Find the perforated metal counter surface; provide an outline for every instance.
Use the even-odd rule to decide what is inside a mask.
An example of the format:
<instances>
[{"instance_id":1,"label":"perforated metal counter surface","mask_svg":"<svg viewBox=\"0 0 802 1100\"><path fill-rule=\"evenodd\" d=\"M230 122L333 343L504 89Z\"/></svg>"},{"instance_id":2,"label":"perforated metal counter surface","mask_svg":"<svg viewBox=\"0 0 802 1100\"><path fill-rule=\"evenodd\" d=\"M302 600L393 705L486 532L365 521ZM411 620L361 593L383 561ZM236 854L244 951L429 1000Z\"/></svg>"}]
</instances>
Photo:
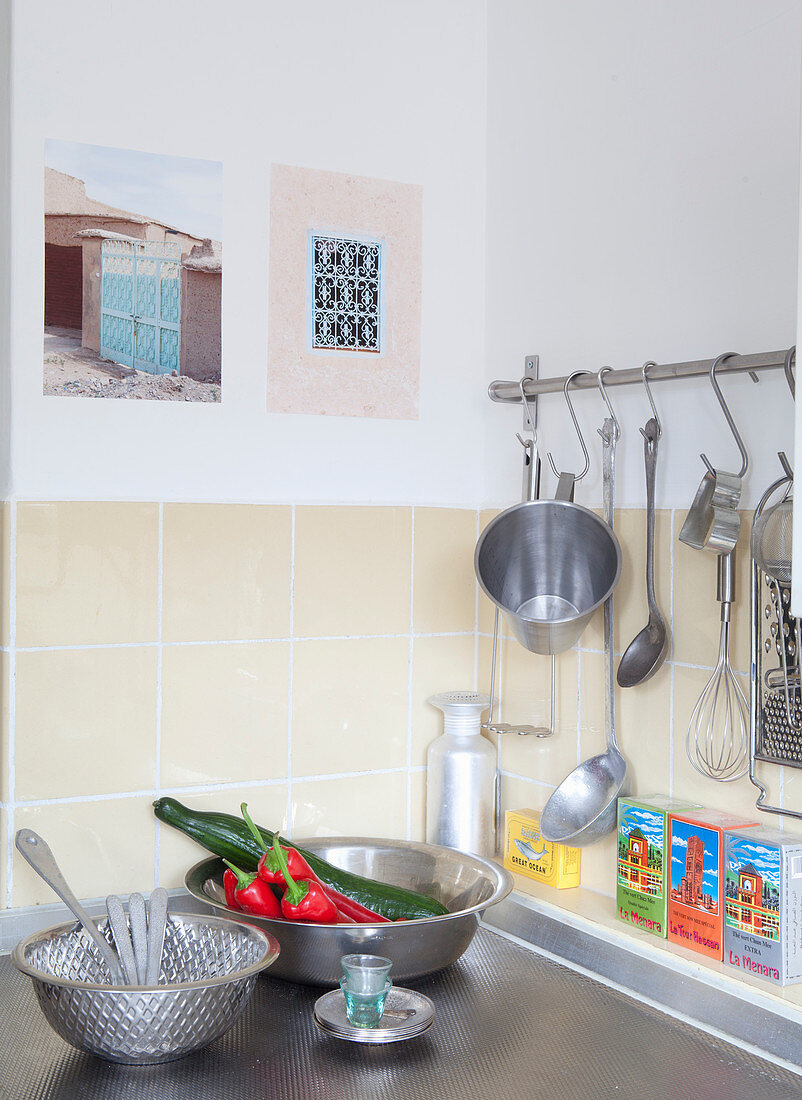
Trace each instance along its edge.
<instances>
[{"instance_id":1,"label":"perforated metal counter surface","mask_svg":"<svg viewBox=\"0 0 802 1100\"><path fill-rule=\"evenodd\" d=\"M0 1097L4 1100L257 1100L358 1100L508 1100L608 1100L788 1100L802 1096L802 1078L719 1041L482 928L460 962L436 975L409 984L434 1000L437 1014L433 1028L415 1039L380 1047L351 1044L321 1033L312 1021L312 1008L322 990L262 977L242 1020L232 1031L203 1051L173 1063L152 1067L121 1067L87 1056L65 1045L44 1020L28 978L16 973L8 957L0 958Z\"/></svg>"}]
</instances>

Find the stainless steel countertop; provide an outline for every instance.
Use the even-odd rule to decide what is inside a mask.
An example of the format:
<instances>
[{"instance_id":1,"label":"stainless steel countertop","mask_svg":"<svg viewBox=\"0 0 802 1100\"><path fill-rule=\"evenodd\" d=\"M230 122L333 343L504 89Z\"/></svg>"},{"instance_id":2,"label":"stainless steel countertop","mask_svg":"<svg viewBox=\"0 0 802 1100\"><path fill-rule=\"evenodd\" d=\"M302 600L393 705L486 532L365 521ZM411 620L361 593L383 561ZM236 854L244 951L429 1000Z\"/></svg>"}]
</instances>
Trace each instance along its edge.
<instances>
[{"instance_id":1,"label":"stainless steel countertop","mask_svg":"<svg viewBox=\"0 0 802 1100\"><path fill-rule=\"evenodd\" d=\"M739 1050L482 928L461 961L436 975L409 984L434 1000L437 1015L432 1029L410 1041L379 1047L346 1043L321 1033L312 1022L312 1007L323 991L262 977L243 1018L231 1032L198 1054L158 1067L119 1067L83 1054L64 1044L44 1020L28 978L18 974L7 957L0 959L0 1097L7 1100L263 1100L270 1096L286 1100L413 1100L468 1100L472 1097L616 1100L786 1100L802 1096L802 1078Z\"/></svg>"}]
</instances>

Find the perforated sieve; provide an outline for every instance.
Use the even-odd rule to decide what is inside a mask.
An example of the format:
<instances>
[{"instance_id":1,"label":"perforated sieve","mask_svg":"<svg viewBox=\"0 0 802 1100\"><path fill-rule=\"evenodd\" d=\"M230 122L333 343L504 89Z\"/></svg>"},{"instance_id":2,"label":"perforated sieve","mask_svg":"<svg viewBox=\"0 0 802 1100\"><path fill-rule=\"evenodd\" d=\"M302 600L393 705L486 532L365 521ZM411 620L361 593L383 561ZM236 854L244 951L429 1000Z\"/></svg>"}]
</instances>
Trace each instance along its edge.
<instances>
[{"instance_id":1,"label":"perforated sieve","mask_svg":"<svg viewBox=\"0 0 802 1100\"><path fill-rule=\"evenodd\" d=\"M793 517L793 501L791 497L787 497L761 514L754 524L751 540L752 555L759 568L770 577L785 587L791 586L791 578Z\"/></svg>"}]
</instances>

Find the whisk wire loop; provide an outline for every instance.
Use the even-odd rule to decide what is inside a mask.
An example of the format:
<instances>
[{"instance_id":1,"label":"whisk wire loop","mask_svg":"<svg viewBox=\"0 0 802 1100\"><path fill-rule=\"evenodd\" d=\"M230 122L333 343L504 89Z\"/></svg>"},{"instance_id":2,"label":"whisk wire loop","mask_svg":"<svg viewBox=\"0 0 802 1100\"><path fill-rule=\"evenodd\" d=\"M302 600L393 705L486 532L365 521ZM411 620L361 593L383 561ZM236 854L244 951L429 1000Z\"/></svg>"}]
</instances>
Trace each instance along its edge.
<instances>
[{"instance_id":1,"label":"whisk wire loop","mask_svg":"<svg viewBox=\"0 0 802 1100\"><path fill-rule=\"evenodd\" d=\"M748 767L748 703L729 662L729 621L722 620L717 665L697 701L690 719L686 736L686 751L691 764L702 775L723 782L735 781L746 774Z\"/></svg>"}]
</instances>

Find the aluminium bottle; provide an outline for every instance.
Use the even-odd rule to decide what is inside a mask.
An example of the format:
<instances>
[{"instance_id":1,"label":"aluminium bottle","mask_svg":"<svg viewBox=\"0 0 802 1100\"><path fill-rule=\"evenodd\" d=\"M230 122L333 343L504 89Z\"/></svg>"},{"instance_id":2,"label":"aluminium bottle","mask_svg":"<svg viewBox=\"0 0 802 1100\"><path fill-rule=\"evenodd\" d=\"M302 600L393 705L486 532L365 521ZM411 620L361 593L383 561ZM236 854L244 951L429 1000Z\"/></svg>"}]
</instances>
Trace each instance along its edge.
<instances>
[{"instance_id":1,"label":"aluminium bottle","mask_svg":"<svg viewBox=\"0 0 802 1100\"><path fill-rule=\"evenodd\" d=\"M428 843L442 845L491 859L495 853L495 813L497 770L497 751L481 730L481 716L490 704L489 696L477 692L453 691L434 695L427 701L443 712L443 733L430 745L427 755L427 793L426 838Z\"/></svg>"}]
</instances>

